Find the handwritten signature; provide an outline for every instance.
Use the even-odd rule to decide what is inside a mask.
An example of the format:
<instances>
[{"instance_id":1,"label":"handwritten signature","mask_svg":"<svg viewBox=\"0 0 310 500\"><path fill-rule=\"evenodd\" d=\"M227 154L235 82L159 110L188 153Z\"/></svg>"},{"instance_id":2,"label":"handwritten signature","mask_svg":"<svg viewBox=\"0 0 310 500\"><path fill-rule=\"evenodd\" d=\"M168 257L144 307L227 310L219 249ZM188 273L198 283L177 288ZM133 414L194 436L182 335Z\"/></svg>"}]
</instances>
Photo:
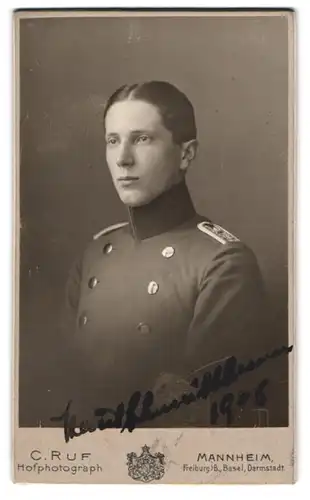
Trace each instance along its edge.
<instances>
[{"instance_id":1,"label":"handwritten signature","mask_svg":"<svg viewBox=\"0 0 310 500\"><path fill-rule=\"evenodd\" d=\"M95 416L99 418L96 427L90 426L87 421L82 421L78 425L76 415L69 412L73 401L69 401L62 415L50 418L55 422L63 422L65 442L89 432L111 428L116 428L123 432L126 428L130 433L141 423L152 420L179 408L183 405L189 405L199 400L206 400L211 393L216 393L221 387L228 387L245 374L255 370L268 360L273 359L285 354L292 352L293 346L282 346L265 355L249 361L245 364L241 363L233 356L229 357L223 365L217 365L214 370L205 372L200 381L196 376L191 380L190 385L195 391L184 393L179 399L175 398L156 409L151 409L154 402L154 395L152 391L146 391L143 396L140 391L136 391L131 395L126 409L123 402L119 403L116 409L106 408L98 408L94 410ZM231 406L234 400L233 394L227 393L223 397L219 406L221 413L227 417L227 426L231 425L232 419ZM266 396L262 393L269 381L264 378L256 388L255 395L256 401L261 404L265 403ZM211 408L211 424L216 423L219 414L217 405L215 402ZM240 406L244 406L250 396L250 392L240 393L237 403ZM136 414L139 407L140 413Z\"/></svg>"}]
</instances>

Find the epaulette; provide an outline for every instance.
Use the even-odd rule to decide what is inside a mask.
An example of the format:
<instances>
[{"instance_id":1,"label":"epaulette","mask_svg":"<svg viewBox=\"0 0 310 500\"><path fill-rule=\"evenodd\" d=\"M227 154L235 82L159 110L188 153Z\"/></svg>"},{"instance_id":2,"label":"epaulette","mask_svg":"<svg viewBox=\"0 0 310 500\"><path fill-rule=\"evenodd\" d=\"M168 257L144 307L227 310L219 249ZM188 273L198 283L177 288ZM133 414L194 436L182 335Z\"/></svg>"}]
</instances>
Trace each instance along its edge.
<instances>
[{"instance_id":1,"label":"epaulette","mask_svg":"<svg viewBox=\"0 0 310 500\"><path fill-rule=\"evenodd\" d=\"M208 221L204 221L197 224L198 229L212 237L218 241L223 244L240 241L237 237L230 233L226 230L220 226L212 223L213 222Z\"/></svg>"},{"instance_id":2,"label":"epaulette","mask_svg":"<svg viewBox=\"0 0 310 500\"><path fill-rule=\"evenodd\" d=\"M93 236L93 239L96 240L100 237L116 230L128 224L127 222L121 222L123 223L119 223L112 225L111 225L104 229L99 232Z\"/></svg>"}]
</instances>

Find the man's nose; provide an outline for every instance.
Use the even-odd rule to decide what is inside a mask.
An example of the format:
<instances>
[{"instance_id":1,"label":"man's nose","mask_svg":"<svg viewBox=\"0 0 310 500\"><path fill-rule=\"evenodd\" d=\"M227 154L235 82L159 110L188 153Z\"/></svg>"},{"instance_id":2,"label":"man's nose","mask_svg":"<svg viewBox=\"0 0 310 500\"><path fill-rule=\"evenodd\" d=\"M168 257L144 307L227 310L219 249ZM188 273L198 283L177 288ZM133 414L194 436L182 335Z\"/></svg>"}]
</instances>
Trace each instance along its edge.
<instances>
[{"instance_id":1,"label":"man's nose","mask_svg":"<svg viewBox=\"0 0 310 500\"><path fill-rule=\"evenodd\" d=\"M133 165L134 163L134 159L130 145L126 142L125 142L120 145L119 152L117 160L117 165L120 167L129 167Z\"/></svg>"}]
</instances>

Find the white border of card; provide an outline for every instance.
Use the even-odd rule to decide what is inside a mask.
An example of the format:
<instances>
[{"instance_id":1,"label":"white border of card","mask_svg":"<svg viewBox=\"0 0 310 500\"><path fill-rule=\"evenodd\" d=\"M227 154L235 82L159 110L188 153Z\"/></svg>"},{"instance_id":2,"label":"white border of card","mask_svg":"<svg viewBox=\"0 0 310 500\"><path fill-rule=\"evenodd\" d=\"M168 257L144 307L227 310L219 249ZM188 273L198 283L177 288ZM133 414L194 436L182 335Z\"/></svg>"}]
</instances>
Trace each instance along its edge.
<instances>
[{"instance_id":1,"label":"white border of card","mask_svg":"<svg viewBox=\"0 0 310 500\"><path fill-rule=\"evenodd\" d=\"M13 370L14 382L14 413L13 418L14 442L13 465L15 483L43 483L182 484L214 483L229 484L293 483L295 479L295 468L294 423L295 419L294 372L295 351L289 352L289 427L221 428L195 428L177 429L138 428L132 433L112 429L87 433L80 438L65 442L63 428L20 428L18 423L19 375L19 310L20 306L19 287L20 201L19 197L20 179L20 124L19 20L47 17L65 17L136 16L223 16L229 18L236 16L285 16L288 22L289 54L289 93L288 97L289 121L288 167L289 197L288 231L289 235L289 346L295 346L295 232L294 223L296 211L295 180L296 173L295 90L295 13L288 10L227 11L223 10L214 11L151 11L107 10L17 11L14 15L14 163L15 180L14 201L15 206L14 261L14 362Z\"/></svg>"}]
</instances>

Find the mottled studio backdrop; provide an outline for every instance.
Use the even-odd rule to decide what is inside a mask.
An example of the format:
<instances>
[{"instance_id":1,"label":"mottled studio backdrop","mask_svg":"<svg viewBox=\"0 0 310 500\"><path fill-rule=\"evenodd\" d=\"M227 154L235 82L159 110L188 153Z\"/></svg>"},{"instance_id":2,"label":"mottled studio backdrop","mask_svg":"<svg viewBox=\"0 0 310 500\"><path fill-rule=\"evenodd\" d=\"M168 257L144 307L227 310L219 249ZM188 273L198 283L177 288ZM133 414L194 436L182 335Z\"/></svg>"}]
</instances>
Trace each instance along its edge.
<instances>
[{"instance_id":1,"label":"mottled studio backdrop","mask_svg":"<svg viewBox=\"0 0 310 500\"><path fill-rule=\"evenodd\" d=\"M273 311L275 344L287 342L287 161L288 135L287 101L288 83L288 53L287 22L286 18L246 17L229 18L102 18L34 19L21 21L20 43L21 139L20 191L21 201L20 414L20 425L38 425L48 398L56 398L46 385L50 376L57 380L57 360L62 348L59 332L59 312L63 303L64 287L70 265L92 236L107 225L124 220L127 213L114 192L105 161L102 121L103 107L106 99L116 88L125 83L154 79L166 80L176 85L189 96L195 108L200 145L198 158L189 175L188 182L197 210L237 235L252 247L257 256L269 290Z\"/></svg>"}]
</instances>

